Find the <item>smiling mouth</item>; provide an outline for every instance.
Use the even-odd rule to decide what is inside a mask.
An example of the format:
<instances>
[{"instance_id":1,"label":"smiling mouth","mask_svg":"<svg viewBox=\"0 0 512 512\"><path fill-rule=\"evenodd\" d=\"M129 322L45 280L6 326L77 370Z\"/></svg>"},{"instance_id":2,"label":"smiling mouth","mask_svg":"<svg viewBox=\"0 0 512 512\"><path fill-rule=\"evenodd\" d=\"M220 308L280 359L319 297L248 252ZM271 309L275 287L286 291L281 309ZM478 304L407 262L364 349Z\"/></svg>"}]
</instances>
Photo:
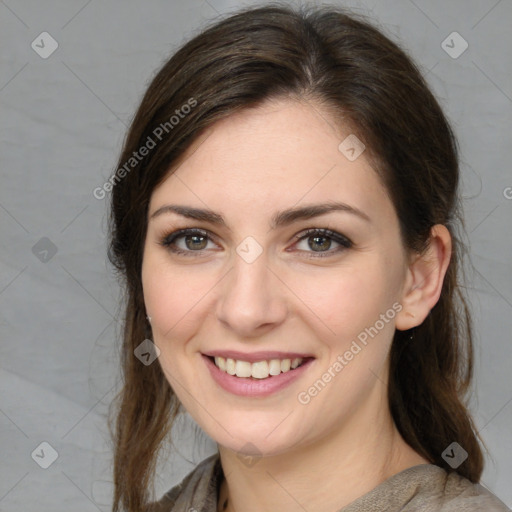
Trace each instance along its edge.
<instances>
[{"instance_id":1,"label":"smiling mouth","mask_svg":"<svg viewBox=\"0 0 512 512\"><path fill-rule=\"evenodd\" d=\"M293 371L301 366L312 358L275 359L264 360L251 363L247 361L239 360L217 356L217 357L208 356L211 361L222 371L230 375L242 378L264 379Z\"/></svg>"}]
</instances>

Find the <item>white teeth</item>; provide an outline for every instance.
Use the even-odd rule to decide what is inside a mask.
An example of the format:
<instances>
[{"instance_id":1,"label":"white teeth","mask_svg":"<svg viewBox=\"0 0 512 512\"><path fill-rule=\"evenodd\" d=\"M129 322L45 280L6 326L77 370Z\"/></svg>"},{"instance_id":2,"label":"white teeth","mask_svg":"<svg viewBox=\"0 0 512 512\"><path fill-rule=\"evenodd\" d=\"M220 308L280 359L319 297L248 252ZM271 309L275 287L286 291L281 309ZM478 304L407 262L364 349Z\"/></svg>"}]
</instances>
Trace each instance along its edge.
<instances>
[{"instance_id":1,"label":"white teeth","mask_svg":"<svg viewBox=\"0 0 512 512\"><path fill-rule=\"evenodd\" d=\"M281 361L278 359L272 359L269 364L269 374L272 375L279 375L281 372Z\"/></svg>"},{"instance_id":2,"label":"white teeth","mask_svg":"<svg viewBox=\"0 0 512 512\"><path fill-rule=\"evenodd\" d=\"M259 361L251 364L250 362L225 358L219 356L214 358L216 366L221 370L231 375L235 375L238 377L247 378L251 377L257 379L263 379L283 373L287 372L298 367L303 362L303 358L285 359L281 360L277 359Z\"/></svg>"},{"instance_id":3,"label":"white teeth","mask_svg":"<svg viewBox=\"0 0 512 512\"><path fill-rule=\"evenodd\" d=\"M231 375L235 375L236 371L236 365L235 360L231 359L227 358L229 359L226 359L226 372Z\"/></svg>"},{"instance_id":4,"label":"white teeth","mask_svg":"<svg viewBox=\"0 0 512 512\"><path fill-rule=\"evenodd\" d=\"M226 371L226 362L225 358L221 357L215 357L215 363L221 370Z\"/></svg>"},{"instance_id":5,"label":"white teeth","mask_svg":"<svg viewBox=\"0 0 512 512\"><path fill-rule=\"evenodd\" d=\"M269 364L265 361L261 361L252 364L251 373L251 377L260 379L267 378L269 375Z\"/></svg>"},{"instance_id":6,"label":"white teeth","mask_svg":"<svg viewBox=\"0 0 512 512\"><path fill-rule=\"evenodd\" d=\"M290 370L291 366L291 360L289 359L285 359L281 361L280 368L282 372L286 372Z\"/></svg>"},{"instance_id":7,"label":"white teeth","mask_svg":"<svg viewBox=\"0 0 512 512\"><path fill-rule=\"evenodd\" d=\"M237 377L251 377L251 363L245 361L241 361L237 360L236 363L236 373Z\"/></svg>"}]
</instances>

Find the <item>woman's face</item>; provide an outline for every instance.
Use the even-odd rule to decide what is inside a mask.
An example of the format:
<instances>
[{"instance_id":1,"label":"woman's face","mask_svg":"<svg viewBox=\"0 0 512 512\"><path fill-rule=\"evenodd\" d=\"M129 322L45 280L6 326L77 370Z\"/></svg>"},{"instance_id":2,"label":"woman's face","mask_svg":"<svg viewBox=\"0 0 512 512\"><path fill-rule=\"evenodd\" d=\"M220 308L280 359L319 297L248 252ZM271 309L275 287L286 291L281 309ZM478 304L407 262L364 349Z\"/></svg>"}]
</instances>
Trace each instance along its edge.
<instances>
[{"instance_id":1,"label":"woman's face","mask_svg":"<svg viewBox=\"0 0 512 512\"><path fill-rule=\"evenodd\" d=\"M351 132L335 129L331 118L319 108L285 99L236 114L215 124L208 137L192 147L183 163L154 191L150 203L142 272L145 304L151 319L154 342L161 351L158 361L177 396L194 419L218 444L236 451L275 454L337 434L350 425L378 421L386 407L387 360L407 270L406 254L400 240L398 220L388 195L363 154L352 138L341 144ZM309 208L343 202L349 207L315 215ZM171 207L186 208L194 218L175 212ZM184 229L192 230L173 238L172 234Z\"/></svg>"}]
</instances>

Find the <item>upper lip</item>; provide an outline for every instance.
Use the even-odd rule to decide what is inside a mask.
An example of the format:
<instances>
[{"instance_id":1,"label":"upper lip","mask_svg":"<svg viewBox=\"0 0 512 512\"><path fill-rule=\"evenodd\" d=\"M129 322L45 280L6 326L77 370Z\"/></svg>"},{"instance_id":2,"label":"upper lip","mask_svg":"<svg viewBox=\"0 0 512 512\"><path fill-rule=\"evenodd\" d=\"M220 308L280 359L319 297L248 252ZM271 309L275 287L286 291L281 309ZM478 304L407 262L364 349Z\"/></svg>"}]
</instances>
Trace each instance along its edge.
<instances>
[{"instance_id":1,"label":"upper lip","mask_svg":"<svg viewBox=\"0 0 512 512\"><path fill-rule=\"evenodd\" d=\"M277 359L284 360L282 359L310 358L314 357L310 354L290 352L268 351L261 351L248 353L232 350L211 350L213 351L203 352L203 355L210 357L220 357L250 362L252 363L267 360Z\"/></svg>"}]
</instances>

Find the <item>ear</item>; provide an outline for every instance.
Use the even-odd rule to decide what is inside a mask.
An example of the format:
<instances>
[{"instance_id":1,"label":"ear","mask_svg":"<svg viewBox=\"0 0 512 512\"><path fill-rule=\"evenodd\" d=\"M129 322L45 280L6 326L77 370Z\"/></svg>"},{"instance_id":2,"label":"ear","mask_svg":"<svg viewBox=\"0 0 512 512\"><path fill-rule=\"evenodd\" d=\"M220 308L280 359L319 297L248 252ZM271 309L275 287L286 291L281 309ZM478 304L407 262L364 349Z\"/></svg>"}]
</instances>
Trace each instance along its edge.
<instances>
[{"instance_id":1,"label":"ear","mask_svg":"<svg viewBox=\"0 0 512 512\"><path fill-rule=\"evenodd\" d=\"M423 254L418 254L409 265L403 289L401 300L402 309L396 316L396 329L401 330L406 330L422 324L425 319L438 301L441 293L444 278L450 262L452 249L452 240L448 229L443 224L437 224L431 228L429 246Z\"/></svg>"}]
</instances>

